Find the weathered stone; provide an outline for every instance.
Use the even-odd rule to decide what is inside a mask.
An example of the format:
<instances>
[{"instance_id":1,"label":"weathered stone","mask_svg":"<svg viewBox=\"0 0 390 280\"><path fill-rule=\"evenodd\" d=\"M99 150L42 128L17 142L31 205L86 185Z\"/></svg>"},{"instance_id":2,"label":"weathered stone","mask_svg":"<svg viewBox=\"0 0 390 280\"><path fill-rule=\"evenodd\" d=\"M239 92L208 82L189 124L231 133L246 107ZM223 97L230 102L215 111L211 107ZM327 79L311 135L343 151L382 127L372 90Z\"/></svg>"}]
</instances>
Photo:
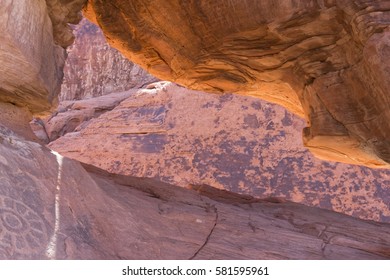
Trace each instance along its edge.
<instances>
[{"instance_id":1,"label":"weathered stone","mask_svg":"<svg viewBox=\"0 0 390 280\"><path fill-rule=\"evenodd\" d=\"M69 133L53 142L48 146L64 155L99 167L114 173L142 177L156 178L165 182L184 187L204 184L238 193L261 197L275 196L312 206L333 210L366 219L390 222L390 172L386 170L375 170L351 165L323 162L315 159L303 148L300 133L305 124L302 120L281 108L254 98L228 94L223 95L209 94L185 89L174 84L161 82L149 85L149 89L143 89L135 92L113 109L87 122L78 121L75 133ZM61 110L45 124L52 139L72 130L70 127L75 116L95 111L98 104L104 103L100 98L73 102L68 110ZM117 96L111 93L110 98Z\"/></svg>"},{"instance_id":2,"label":"weathered stone","mask_svg":"<svg viewBox=\"0 0 390 280\"><path fill-rule=\"evenodd\" d=\"M0 0L0 27L1 31L0 38L1 45L0 50L0 102L6 102L13 103L19 106L27 107L34 113L50 109L51 103L55 100L59 92L62 78L62 72L65 50L53 42L53 29L51 21L48 15L48 11L44 0L36 0L32 6L31 1L27 0L14 1L8 0Z\"/></svg>"},{"instance_id":3,"label":"weathered stone","mask_svg":"<svg viewBox=\"0 0 390 280\"><path fill-rule=\"evenodd\" d=\"M121 102L136 92L138 90L130 90L121 93L109 94L98 97L85 100L75 101L62 101L56 111L49 117L42 120L45 133L40 137L44 141L47 137L48 141L53 141L59 137L64 135L69 132L72 132L78 129L79 125L85 126L87 121L115 108Z\"/></svg>"},{"instance_id":4,"label":"weathered stone","mask_svg":"<svg viewBox=\"0 0 390 280\"><path fill-rule=\"evenodd\" d=\"M82 18L81 12L82 7L86 4L87 0L46 0L49 12L49 15L53 26L53 30L54 40L56 44L61 46L65 48L69 46L73 43L74 39L74 35L71 28L68 24L77 24Z\"/></svg>"},{"instance_id":5,"label":"weathered stone","mask_svg":"<svg viewBox=\"0 0 390 280\"><path fill-rule=\"evenodd\" d=\"M194 187L195 191L176 187L156 181L125 176L112 175L92 167L86 167L88 172L77 162L63 157L36 143L23 140L9 129L0 124L0 259L287 259L385 259L390 257L390 225L367 222L336 213L281 201L264 201L201 187Z\"/></svg>"},{"instance_id":6,"label":"weathered stone","mask_svg":"<svg viewBox=\"0 0 390 280\"><path fill-rule=\"evenodd\" d=\"M214 92L232 92L255 96L283 105L293 112L307 118L308 126L304 132L304 144L314 153L323 158L378 168L389 168L390 158L390 102L387 94L390 90L389 78L390 18L390 0L331 0L321 1L313 0L259 1L255 0L223 1L136 0L132 1L118 0L109 1L89 0L85 14L100 25L109 42L126 56L160 78L176 82L193 89Z\"/></svg>"},{"instance_id":7,"label":"weathered stone","mask_svg":"<svg viewBox=\"0 0 390 280\"><path fill-rule=\"evenodd\" d=\"M99 28L84 18L75 28L74 31L76 38L74 44L67 49L68 56L64 68L64 80L61 89L60 100L69 100L82 99L99 96L115 92L119 92L128 90L132 88L140 88L148 84L158 80L137 65L123 57L117 50L110 47L106 42L104 36Z\"/></svg>"},{"instance_id":8,"label":"weathered stone","mask_svg":"<svg viewBox=\"0 0 390 280\"><path fill-rule=\"evenodd\" d=\"M33 118L29 123L31 129L36 137L38 138L40 142L44 144L48 144L50 141L50 139L48 137L47 132L45 128L45 124L43 120L39 118Z\"/></svg>"},{"instance_id":9,"label":"weathered stone","mask_svg":"<svg viewBox=\"0 0 390 280\"><path fill-rule=\"evenodd\" d=\"M0 103L0 124L8 127L12 127L15 132L26 139L35 141L38 140L36 135L31 129L29 123L32 117L32 116L28 109L19 107L9 103Z\"/></svg>"},{"instance_id":10,"label":"weathered stone","mask_svg":"<svg viewBox=\"0 0 390 280\"><path fill-rule=\"evenodd\" d=\"M47 25L48 17L43 1L7 1L0 1L1 23L7 22L1 40L1 61L9 71L1 82L1 101L18 105L1 103L0 128L0 259L7 259L242 259L381 259L390 258L390 227L386 224L367 222L336 213L303 206L277 199L261 200L220 191L203 186L191 186L191 190L176 187L153 180L111 174L89 166L83 167L77 162L66 158L29 139L31 135L26 122L32 117L25 106L35 113L50 108L47 96L55 100L56 92L47 90L58 81L57 71L60 67L63 51L54 61L50 60L58 47L53 42L53 36L45 36L52 31ZM77 12L82 2L77 0L47 1L57 43L63 46L70 43L67 22L77 22ZM164 148L164 136L158 135L137 146L140 151L153 153ZM243 118L246 127L255 128L261 124L252 114ZM149 120L148 130L160 125L160 118ZM63 5L60 12L53 12L57 6L50 3L57 3ZM153 115L160 116L161 108L152 111ZM287 124L292 123L288 117L282 120ZM266 128L273 129L274 124L269 123ZM13 65L8 62L10 57L15 60ZM79 103L74 108L82 108L83 104ZM148 110L141 112L141 114L151 114ZM103 144L105 139L100 137L99 142Z\"/></svg>"}]
</instances>

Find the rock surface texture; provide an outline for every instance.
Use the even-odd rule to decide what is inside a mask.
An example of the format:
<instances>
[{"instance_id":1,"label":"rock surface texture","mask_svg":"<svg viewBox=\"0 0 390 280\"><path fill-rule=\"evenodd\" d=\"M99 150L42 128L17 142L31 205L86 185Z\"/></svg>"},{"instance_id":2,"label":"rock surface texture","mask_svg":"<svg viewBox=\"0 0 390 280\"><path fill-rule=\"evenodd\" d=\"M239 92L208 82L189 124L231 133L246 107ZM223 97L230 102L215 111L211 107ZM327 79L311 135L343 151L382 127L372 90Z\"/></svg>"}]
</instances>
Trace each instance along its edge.
<instances>
[{"instance_id":1,"label":"rock surface texture","mask_svg":"<svg viewBox=\"0 0 390 280\"><path fill-rule=\"evenodd\" d=\"M77 162L63 157L36 143L24 140L9 129L0 124L0 259L289 259L390 259L390 225L363 221L332 212L283 201L264 201L195 186L192 191L155 181L124 176L112 175L92 167L87 167L88 172Z\"/></svg>"},{"instance_id":2,"label":"rock surface texture","mask_svg":"<svg viewBox=\"0 0 390 280\"><path fill-rule=\"evenodd\" d=\"M32 127L37 127L37 130L42 131L43 134L41 140L47 143L55 140L59 137L82 127L86 126L89 120L97 117L104 113L113 109L117 106L124 100L137 92L137 90L135 89L123 92L105 95L99 97L77 101L62 101L55 112L49 117L43 120L39 119L34 120Z\"/></svg>"},{"instance_id":3,"label":"rock surface texture","mask_svg":"<svg viewBox=\"0 0 390 280\"><path fill-rule=\"evenodd\" d=\"M63 75L63 69L65 57L64 47L70 46L74 38L67 23L77 23L81 19L80 10L86 1L82 0L35 0L33 6L29 0L0 0L0 27L1 31L0 38L1 45L0 50L0 102L11 103L20 107L27 107L34 114L49 110L56 101L59 93Z\"/></svg>"},{"instance_id":4,"label":"rock surface texture","mask_svg":"<svg viewBox=\"0 0 390 280\"><path fill-rule=\"evenodd\" d=\"M0 52L0 102L4 102L13 103L19 106L29 107L30 111L37 112L49 109L51 105L50 103L55 99L59 92L62 78L62 70L65 52L63 48L55 44L52 31L53 27L49 15L45 0L39 0L35 1L34 5L29 5L31 1L27 0L14 1L8 0L0 0L0 27L1 31L0 38L1 43Z\"/></svg>"},{"instance_id":5,"label":"rock surface texture","mask_svg":"<svg viewBox=\"0 0 390 280\"><path fill-rule=\"evenodd\" d=\"M126 59L115 49L111 48L106 42L104 36L99 28L84 18L74 29L76 40L67 50L68 54L64 69L64 80L61 89L60 100L73 100L99 96L115 92L119 92L128 90L132 88L140 88L148 84L158 80L137 65Z\"/></svg>"},{"instance_id":6,"label":"rock surface texture","mask_svg":"<svg viewBox=\"0 0 390 280\"><path fill-rule=\"evenodd\" d=\"M34 141L32 132L28 130L27 121L31 119L31 112L38 113L47 110L55 98L64 52L62 48L73 40L67 23L76 23L80 17L77 13L84 1L78 0L17 1L0 0L0 23L2 28L0 54L2 64L0 86L0 259L386 259L390 258L390 225L365 221L329 211L308 207L278 199L262 200L221 191L202 186L190 186L189 190L151 180L111 174L90 166L83 166L78 162L65 158ZM98 101L94 106L94 116L121 101L106 95L112 104L102 106ZM41 122L36 122L35 129L45 133ZM159 125L159 117L147 129ZM66 110L83 105L79 103L70 105ZM141 150L150 148L147 141ZM104 137L98 141L104 143Z\"/></svg>"},{"instance_id":7,"label":"rock surface texture","mask_svg":"<svg viewBox=\"0 0 390 280\"><path fill-rule=\"evenodd\" d=\"M130 2L126 0L103 1L90 0L85 14L100 25L109 42L133 61L148 69L153 75L198 90L214 92L233 92L248 95L254 95L282 105L299 115L307 117L308 125L303 132L304 143L313 153L322 158L374 167L390 167L390 100L388 94L390 90L390 62L389 58L390 42L390 0L293 0L273 1L241 0L225 1L135 0Z\"/></svg>"},{"instance_id":8,"label":"rock surface texture","mask_svg":"<svg viewBox=\"0 0 390 280\"><path fill-rule=\"evenodd\" d=\"M300 134L304 121L274 104L267 103L256 98L230 94L220 95L188 90L171 83L159 82L137 92L114 94L86 100L61 103L60 108L45 125L51 140L69 132L74 131L49 144L49 147L68 157L97 166L112 173L142 177L150 177L184 187L191 185L207 185L234 192L262 198L267 197L279 197L312 206L316 206L371 220L390 222L390 172L386 170L374 170L362 167L338 163L329 163L314 159L303 147ZM107 104L106 110L98 110L100 104ZM112 104L120 104L110 106L106 98L110 98ZM99 112L99 117L93 118Z\"/></svg>"}]
</instances>

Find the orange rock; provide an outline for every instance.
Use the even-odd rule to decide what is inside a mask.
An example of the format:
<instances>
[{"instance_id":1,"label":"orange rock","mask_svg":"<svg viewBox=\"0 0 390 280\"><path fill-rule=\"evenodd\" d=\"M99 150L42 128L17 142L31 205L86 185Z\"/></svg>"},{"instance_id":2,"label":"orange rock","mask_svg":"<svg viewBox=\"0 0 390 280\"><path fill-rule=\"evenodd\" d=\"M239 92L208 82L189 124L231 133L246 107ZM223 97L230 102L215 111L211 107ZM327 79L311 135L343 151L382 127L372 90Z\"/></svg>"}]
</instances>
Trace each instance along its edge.
<instances>
[{"instance_id":1,"label":"orange rock","mask_svg":"<svg viewBox=\"0 0 390 280\"><path fill-rule=\"evenodd\" d=\"M300 131L304 125L303 121L282 108L255 98L229 94L219 95L189 90L171 83L160 82L150 85L148 89L142 89L130 95L112 110L79 125L74 133L69 133L49 144L49 147L68 157L102 168L112 173L142 177L156 178L165 182L185 187L192 185L205 185L262 198L271 197L279 197L312 206L316 206L341 212L361 218L382 221L390 221L390 201L389 192L390 172L370 169L351 165L322 162L313 158L302 146ZM64 131L70 126L69 118L86 110L93 110L103 97L74 102L69 110L57 113L46 125L48 131ZM116 94L110 94L112 100Z\"/></svg>"},{"instance_id":2,"label":"orange rock","mask_svg":"<svg viewBox=\"0 0 390 280\"><path fill-rule=\"evenodd\" d=\"M63 50L53 57L53 49L58 49L73 40L66 23L75 23L82 0L7 1L0 6L2 30L0 57L2 65L0 112L0 259L255 259L388 259L390 255L390 225L364 221L344 215L287 202L282 199L271 199L263 200L216 190L203 185L199 187L191 186L192 190L177 187L150 179L111 174L64 157L29 139L32 135L26 123L32 117L25 106L36 114L50 107L50 98L56 95L51 86L58 84ZM165 126L163 115L168 119L167 109L159 108L150 110L146 107L130 107L112 119L113 123L123 117L139 121L138 125L126 127L122 125L112 127L122 133L124 129L129 129L129 135L140 129L143 135L156 133L155 129ZM98 100L75 102L60 109L83 111L91 107L94 115L105 116L101 112L118 105L120 98L105 96ZM148 141L139 143L134 147L141 151L151 152L165 144L157 137L157 146ZM125 105L149 104L160 105L162 100L170 100L167 92L165 99L155 98L151 95L150 100L124 101ZM258 122L252 115L242 119L247 127L258 127ZM139 94L157 93L158 89L170 89L169 85L155 84L156 89L150 88ZM36 122L36 129L43 133L42 122ZM105 144L109 137L100 137L97 142ZM207 106L223 109L218 103L212 103ZM141 116L154 116L146 122ZM227 106L230 102L228 97L223 103ZM50 7L47 14L45 3Z\"/></svg>"},{"instance_id":3,"label":"orange rock","mask_svg":"<svg viewBox=\"0 0 390 280\"><path fill-rule=\"evenodd\" d=\"M128 1L122 0L105 1L89 0L85 14L99 24L110 43L131 60L146 68L154 75L165 80L169 80L193 89L209 92L231 92L254 96L283 105L291 111L306 118L308 123L304 133L304 144L315 154L322 158L378 168L390 168L390 102L388 96L390 89L389 74L390 22L390 1L361 0L311 1L304 0L268 1L247 0L239 1L205 1L151 0L146 3L141 0Z\"/></svg>"}]
</instances>

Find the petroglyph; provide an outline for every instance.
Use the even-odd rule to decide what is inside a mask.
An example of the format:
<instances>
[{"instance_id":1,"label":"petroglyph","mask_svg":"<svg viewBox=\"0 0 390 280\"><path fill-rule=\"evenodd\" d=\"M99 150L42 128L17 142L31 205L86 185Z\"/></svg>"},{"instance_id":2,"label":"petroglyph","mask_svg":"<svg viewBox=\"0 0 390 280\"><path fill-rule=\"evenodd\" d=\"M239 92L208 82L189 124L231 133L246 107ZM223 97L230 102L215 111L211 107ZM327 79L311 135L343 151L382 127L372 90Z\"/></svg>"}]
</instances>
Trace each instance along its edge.
<instances>
[{"instance_id":1,"label":"petroglyph","mask_svg":"<svg viewBox=\"0 0 390 280\"><path fill-rule=\"evenodd\" d=\"M47 243L48 237L45 225L41 217L32 209L23 203L12 198L0 195L0 258L8 258L25 254L31 255L34 253L39 253Z\"/></svg>"}]
</instances>

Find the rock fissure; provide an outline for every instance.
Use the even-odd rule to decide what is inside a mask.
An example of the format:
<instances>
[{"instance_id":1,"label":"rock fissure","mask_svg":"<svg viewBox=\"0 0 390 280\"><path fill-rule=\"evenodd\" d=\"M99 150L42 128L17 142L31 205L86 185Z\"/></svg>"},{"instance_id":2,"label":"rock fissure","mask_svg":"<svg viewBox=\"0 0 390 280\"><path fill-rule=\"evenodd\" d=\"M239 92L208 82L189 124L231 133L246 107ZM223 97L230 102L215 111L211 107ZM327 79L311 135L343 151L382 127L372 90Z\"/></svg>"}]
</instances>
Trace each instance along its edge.
<instances>
[{"instance_id":1,"label":"rock fissure","mask_svg":"<svg viewBox=\"0 0 390 280\"><path fill-rule=\"evenodd\" d=\"M198 255L206 246L208 244L211 237L217 225L218 221L218 210L215 205L212 205L211 207L213 210L215 214L215 218L214 223L211 229L204 242L199 248L189 259L190 260L191 260L195 259ZM206 212L208 212L207 210Z\"/></svg>"}]
</instances>

